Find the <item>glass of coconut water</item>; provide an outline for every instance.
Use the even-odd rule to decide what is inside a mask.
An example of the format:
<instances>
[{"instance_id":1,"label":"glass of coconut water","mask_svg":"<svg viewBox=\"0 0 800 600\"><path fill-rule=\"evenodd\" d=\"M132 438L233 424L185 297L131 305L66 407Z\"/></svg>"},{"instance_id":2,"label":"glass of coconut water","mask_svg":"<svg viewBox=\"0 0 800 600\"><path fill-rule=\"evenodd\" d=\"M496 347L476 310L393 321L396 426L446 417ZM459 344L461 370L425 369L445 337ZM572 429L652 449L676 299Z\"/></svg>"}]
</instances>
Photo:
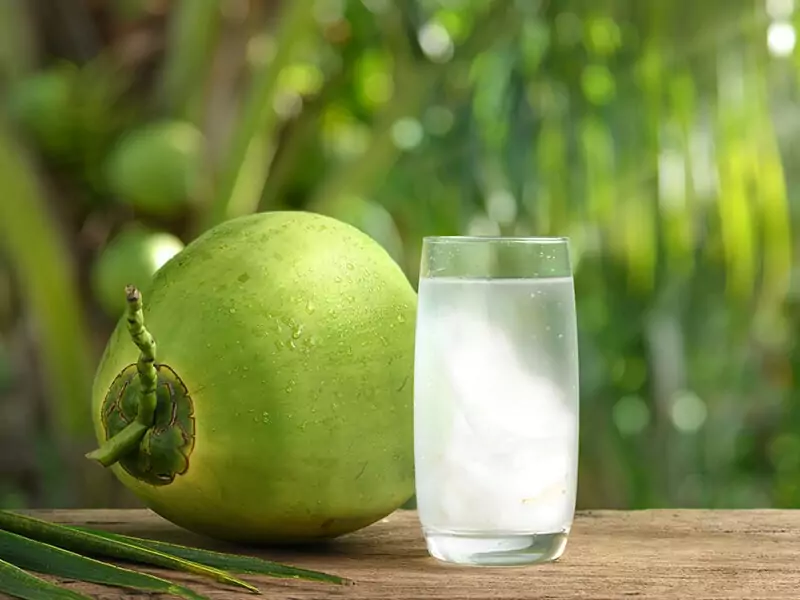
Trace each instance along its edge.
<instances>
[{"instance_id":1,"label":"glass of coconut water","mask_svg":"<svg viewBox=\"0 0 800 600\"><path fill-rule=\"evenodd\" d=\"M577 482L578 436L578 352L575 301L567 238L453 237L424 238L418 294L414 395L415 449L417 508L429 552L434 557L445 562L475 565L521 565L555 560L563 553L573 520Z\"/></svg>"}]
</instances>

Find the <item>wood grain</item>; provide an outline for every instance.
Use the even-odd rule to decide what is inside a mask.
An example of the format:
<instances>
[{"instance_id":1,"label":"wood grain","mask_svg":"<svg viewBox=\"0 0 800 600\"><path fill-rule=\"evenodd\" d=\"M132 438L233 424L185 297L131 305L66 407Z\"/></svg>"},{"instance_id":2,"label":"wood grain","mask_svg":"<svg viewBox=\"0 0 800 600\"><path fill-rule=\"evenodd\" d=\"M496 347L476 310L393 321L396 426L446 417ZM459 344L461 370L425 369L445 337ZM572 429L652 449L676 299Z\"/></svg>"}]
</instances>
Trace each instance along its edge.
<instances>
[{"instance_id":1,"label":"wood grain","mask_svg":"<svg viewBox=\"0 0 800 600\"><path fill-rule=\"evenodd\" d=\"M260 586L266 599L297 600L337 598L359 600L445 598L452 600L505 599L672 599L799 599L800 590L800 511L754 510L733 511L655 510L630 512L606 511L578 513L566 553L557 563L520 568L453 567L439 563L427 555L414 511L401 511L372 526L312 551L238 549L263 557L343 575L356 581L356 585L347 587L255 577L249 579ZM231 547L201 539L175 527L146 510L88 511L37 511L32 514L46 519L231 551ZM251 598L255 596L198 581L192 577L168 574L214 599L227 600ZM100 599L147 598L130 592L76 583L65 584ZM164 571L148 570L163 576Z\"/></svg>"}]
</instances>

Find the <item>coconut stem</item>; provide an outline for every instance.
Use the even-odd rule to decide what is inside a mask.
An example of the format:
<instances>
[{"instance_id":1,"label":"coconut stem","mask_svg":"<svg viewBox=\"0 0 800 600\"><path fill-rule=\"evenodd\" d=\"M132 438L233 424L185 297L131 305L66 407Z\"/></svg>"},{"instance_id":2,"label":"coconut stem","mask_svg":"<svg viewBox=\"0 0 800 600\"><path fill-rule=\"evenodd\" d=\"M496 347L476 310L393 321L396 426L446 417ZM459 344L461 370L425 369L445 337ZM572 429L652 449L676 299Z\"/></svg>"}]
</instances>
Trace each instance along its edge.
<instances>
[{"instance_id":1,"label":"coconut stem","mask_svg":"<svg viewBox=\"0 0 800 600\"><path fill-rule=\"evenodd\" d=\"M133 286L126 286L127 308L126 320L131 338L140 350L140 355L136 365L141 385L141 390L137 414L137 421L145 426L149 426L153 423L157 402L156 390L157 386L157 371L155 366L156 354L156 342L144 325L141 292Z\"/></svg>"},{"instance_id":2,"label":"coconut stem","mask_svg":"<svg viewBox=\"0 0 800 600\"><path fill-rule=\"evenodd\" d=\"M109 467L126 455L134 451L149 428L150 427L137 421L133 421L113 437L109 439L97 449L87 454L86 457L90 459L98 462L105 467Z\"/></svg>"},{"instance_id":3,"label":"coconut stem","mask_svg":"<svg viewBox=\"0 0 800 600\"><path fill-rule=\"evenodd\" d=\"M134 451L150 426L153 424L157 403L156 391L158 382L155 364L156 354L156 342L144 325L142 306L142 297L140 291L133 286L126 286L127 310L126 319L130 336L140 351L137 367L141 387L136 419L94 451L85 456L107 467L115 463L124 456Z\"/></svg>"}]
</instances>

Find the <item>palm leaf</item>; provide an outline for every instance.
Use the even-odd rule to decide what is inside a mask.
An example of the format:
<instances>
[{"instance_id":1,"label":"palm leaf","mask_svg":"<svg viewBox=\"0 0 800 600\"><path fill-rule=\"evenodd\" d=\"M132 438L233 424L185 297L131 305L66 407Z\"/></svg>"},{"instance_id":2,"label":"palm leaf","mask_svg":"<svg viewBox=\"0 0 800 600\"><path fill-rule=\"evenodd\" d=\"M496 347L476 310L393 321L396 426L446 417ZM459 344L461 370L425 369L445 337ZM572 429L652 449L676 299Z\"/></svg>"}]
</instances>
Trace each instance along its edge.
<instances>
[{"instance_id":1,"label":"palm leaf","mask_svg":"<svg viewBox=\"0 0 800 600\"><path fill-rule=\"evenodd\" d=\"M0 557L12 564L23 569L70 579L163 594L170 594L191 600L208 600L205 596L198 594L187 588L157 577L108 564L59 548L9 532L0 530Z\"/></svg>"},{"instance_id":2,"label":"palm leaf","mask_svg":"<svg viewBox=\"0 0 800 600\"><path fill-rule=\"evenodd\" d=\"M351 585L352 581L345 578L316 571L293 567L247 555L236 555L193 548L171 543L134 537L108 532L102 532L80 527L74 527L80 530L121 542L158 551L209 566L235 573L263 575L280 578L290 578L324 582L342 585Z\"/></svg>"},{"instance_id":3,"label":"palm leaf","mask_svg":"<svg viewBox=\"0 0 800 600\"><path fill-rule=\"evenodd\" d=\"M24 600L93 600L87 596L74 591L59 587L49 582L30 574L16 566L0 559L0 592L12 597Z\"/></svg>"},{"instance_id":4,"label":"palm leaf","mask_svg":"<svg viewBox=\"0 0 800 600\"><path fill-rule=\"evenodd\" d=\"M220 582L234 585L258 593L258 589L242 581L223 571L156 551L105 538L96 534L83 531L25 516L5 510L0 510L0 528L30 538L83 554L106 557L137 563L147 564L168 569L179 570L214 579Z\"/></svg>"}]
</instances>

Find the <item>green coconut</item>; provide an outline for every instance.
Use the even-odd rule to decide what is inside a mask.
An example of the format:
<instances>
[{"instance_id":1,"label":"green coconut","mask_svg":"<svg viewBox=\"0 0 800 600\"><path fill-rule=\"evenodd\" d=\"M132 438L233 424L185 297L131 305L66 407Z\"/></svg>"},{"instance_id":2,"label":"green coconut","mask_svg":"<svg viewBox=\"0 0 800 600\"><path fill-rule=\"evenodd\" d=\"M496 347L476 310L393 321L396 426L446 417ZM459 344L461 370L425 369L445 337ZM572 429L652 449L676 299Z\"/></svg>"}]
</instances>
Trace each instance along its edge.
<instances>
[{"instance_id":1,"label":"green coconut","mask_svg":"<svg viewBox=\"0 0 800 600\"><path fill-rule=\"evenodd\" d=\"M179 526L219 539L249 543L300 542L334 537L365 527L399 508L413 493L412 379L416 294L401 269L378 243L352 226L325 216L301 212L272 212L226 221L195 240L156 273L145 300L136 288L128 288L129 309L109 341L96 374L93 391L93 417L100 448L88 456L105 465L151 509Z\"/></svg>"},{"instance_id":2,"label":"green coconut","mask_svg":"<svg viewBox=\"0 0 800 600\"><path fill-rule=\"evenodd\" d=\"M350 196L344 196L327 205L324 213L354 226L369 235L384 247L394 260L399 262L403 260L404 248L402 238L393 217L385 207L372 201Z\"/></svg>"},{"instance_id":3,"label":"green coconut","mask_svg":"<svg viewBox=\"0 0 800 600\"><path fill-rule=\"evenodd\" d=\"M91 274L91 284L94 297L108 315L118 318L124 313L126 306L125 295L119 292L130 283L144 291L148 287L153 276L161 266L183 249L184 245L180 239L169 233L161 231L153 231L141 226L134 226L121 231L104 247L92 265Z\"/></svg>"},{"instance_id":4,"label":"green coconut","mask_svg":"<svg viewBox=\"0 0 800 600\"><path fill-rule=\"evenodd\" d=\"M74 135L74 121L77 68L67 63L61 63L45 70L31 74L12 88L9 95L8 110L12 117L32 138L37 145L50 157L61 159L68 158L75 146Z\"/></svg>"},{"instance_id":5,"label":"green coconut","mask_svg":"<svg viewBox=\"0 0 800 600\"><path fill-rule=\"evenodd\" d=\"M109 190L122 201L146 213L161 216L174 216L181 213L194 201L198 186L201 185L204 136L195 126L188 122L167 120L149 123L125 134L112 149L106 167L106 177Z\"/></svg>"}]
</instances>

